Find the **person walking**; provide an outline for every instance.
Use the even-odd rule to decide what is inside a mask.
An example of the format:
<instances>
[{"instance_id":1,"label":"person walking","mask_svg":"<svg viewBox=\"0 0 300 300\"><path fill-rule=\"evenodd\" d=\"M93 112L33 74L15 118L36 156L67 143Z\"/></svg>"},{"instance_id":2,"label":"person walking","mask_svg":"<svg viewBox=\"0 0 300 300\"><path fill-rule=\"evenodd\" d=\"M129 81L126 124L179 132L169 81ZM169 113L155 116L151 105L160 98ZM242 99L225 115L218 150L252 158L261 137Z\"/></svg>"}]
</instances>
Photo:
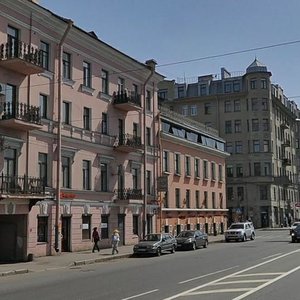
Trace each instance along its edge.
<instances>
[{"instance_id":1,"label":"person walking","mask_svg":"<svg viewBox=\"0 0 300 300\"><path fill-rule=\"evenodd\" d=\"M119 253L118 249L118 245L120 240L119 232L116 228L113 232L112 237L112 255L114 255L116 251L117 255Z\"/></svg>"},{"instance_id":2,"label":"person walking","mask_svg":"<svg viewBox=\"0 0 300 300\"><path fill-rule=\"evenodd\" d=\"M93 253L96 250L98 250L98 252L100 251L99 244L100 238L99 234L97 230L97 227L95 227L93 228L92 239L94 243L92 251Z\"/></svg>"}]
</instances>

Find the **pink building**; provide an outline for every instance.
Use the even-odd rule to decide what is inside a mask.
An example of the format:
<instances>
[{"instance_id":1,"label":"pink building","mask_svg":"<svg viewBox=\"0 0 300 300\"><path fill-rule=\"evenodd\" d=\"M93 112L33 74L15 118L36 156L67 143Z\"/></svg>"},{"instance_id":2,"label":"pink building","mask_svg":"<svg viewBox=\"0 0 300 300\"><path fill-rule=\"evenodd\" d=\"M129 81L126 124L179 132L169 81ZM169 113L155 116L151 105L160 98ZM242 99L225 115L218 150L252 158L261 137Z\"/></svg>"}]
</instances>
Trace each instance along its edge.
<instances>
[{"instance_id":1,"label":"pink building","mask_svg":"<svg viewBox=\"0 0 300 300\"><path fill-rule=\"evenodd\" d=\"M0 162L1 169L0 188L0 261L12 261L25 260L34 256L52 255L61 251L76 251L91 249L91 233L93 227L98 227L102 237L101 247L109 247L111 233L117 227L121 233L121 244L134 244L140 235L156 230L157 195L156 181L158 170L158 137L159 122L157 100L157 83L164 78L155 71L155 61L151 60L141 63L103 42L92 32L86 32L69 21L30 1L22 0L3 0L0 4Z\"/></svg>"},{"instance_id":2,"label":"pink building","mask_svg":"<svg viewBox=\"0 0 300 300\"><path fill-rule=\"evenodd\" d=\"M163 231L177 235L183 230L196 229L201 230L209 234L219 234L223 232L227 225L226 191L225 184L225 158L230 155L225 152L225 141L220 138L217 131L198 122L185 117L162 106L160 109L161 113L160 121L161 121L161 177L165 177L168 184L159 186L161 203L161 207L158 222L158 228L162 228Z\"/></svg>"}]
</instances>

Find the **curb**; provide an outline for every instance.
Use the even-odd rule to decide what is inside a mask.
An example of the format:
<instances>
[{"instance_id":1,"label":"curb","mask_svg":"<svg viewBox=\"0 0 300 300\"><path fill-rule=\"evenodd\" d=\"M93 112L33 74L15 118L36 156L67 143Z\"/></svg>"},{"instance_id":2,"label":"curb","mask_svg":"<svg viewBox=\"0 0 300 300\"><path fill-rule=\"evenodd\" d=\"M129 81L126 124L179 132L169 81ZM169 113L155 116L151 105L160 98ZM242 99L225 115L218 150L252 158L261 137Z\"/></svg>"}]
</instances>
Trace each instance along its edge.
<instances>
[{"instance_id":1,"label":"curb","mask_svg":"<svg viewBox=\"0 0 300 300\"><path fill-rule=\"evenodd\" d=\"M20 269L16 270L13 270L0 273L0 276L4 276L2 277L7 276L16 275L29 273L29 269Z\"/></svg>"},{"instance_id":2,"label":"curb","mask_svg":"<svg viewBox=\"0 0 300 300\"><path fill-rule=\"evenodd\" d=\"M70 265L75 266L86 265L95 263L99 263L101 262L113 260L125 258L128 258L132 256L132 254L120 254L120 255L105 257L93 259L84 260L76 261L75 261Z\"/></svg>"}]
</instances>

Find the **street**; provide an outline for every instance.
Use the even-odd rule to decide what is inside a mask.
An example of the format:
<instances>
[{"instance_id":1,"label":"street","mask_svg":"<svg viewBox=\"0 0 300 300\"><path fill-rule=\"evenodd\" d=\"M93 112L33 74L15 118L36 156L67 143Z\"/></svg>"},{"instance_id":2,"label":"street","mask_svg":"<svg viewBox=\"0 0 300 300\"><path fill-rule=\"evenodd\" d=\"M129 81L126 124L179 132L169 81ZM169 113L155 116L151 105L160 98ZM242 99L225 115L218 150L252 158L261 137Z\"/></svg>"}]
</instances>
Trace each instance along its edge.
<instances>
[{"instance_id":1,"label":"street","mask_svg":"<svg viewBox=\"0 0 300 300\"><path fill-rule=\"evenodd\" d=\"M281 299L285 298L289 300L299 299L298 293L300 261L300 244L290 242L288 231L257 231L257 239L241 243L232 242L211 244L207 249L199 249L195 251L178 251L174 254L165 254L160 257L146 257L128 258L102 263L44 272L39 272L0 278L0 300L31 299L64 299L85 300L108 299L119 300L139 299L143 300L154 299L223 299Z\"/></svg>"}]
</instances>

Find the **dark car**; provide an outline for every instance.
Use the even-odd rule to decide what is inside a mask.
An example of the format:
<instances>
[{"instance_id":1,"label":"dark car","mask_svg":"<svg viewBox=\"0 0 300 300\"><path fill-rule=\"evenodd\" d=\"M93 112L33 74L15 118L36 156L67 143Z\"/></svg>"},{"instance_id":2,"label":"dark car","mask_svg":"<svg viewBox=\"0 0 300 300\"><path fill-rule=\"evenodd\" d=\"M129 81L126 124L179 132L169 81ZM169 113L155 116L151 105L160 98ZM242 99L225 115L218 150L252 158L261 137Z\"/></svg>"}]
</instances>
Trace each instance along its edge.
<instances>
[{"instance_id":1,"label":"dark car","mask_svg":"<svg viewBox=\"0 0 300 300\"><path fill-rule=\"evenodd\" d=\"M144 254L154 254L158 256L160 256L162 252L167 251L171 251L169 252L174 253L176 249L177 244L176 240L171 234L165 233L154 233L150 234L146 234L145 239L141 240L138 244L134 245L133 251L135 255Z\"/></svg>"},{"instance_id":2,"label":"dark car","mask_svg":"<svg viewBox=\"0 0 300 300\"><path fill-rule=\"evenodd\" d=\"M177 243L177 248L180 249L190 249L194 250L201 247L207 248L208 244L208 238L207 234L199 230L186 230L188 231L183 231L176 237Z\"/></svg>"},{"instance_id":3,"label":"dark car","mask_svg":"<svg viewBox=\"0 0 300 300\"><path fill-rule=\"evenodd\" d=\"M293 229L291 231L291 241L292 243L296 242L299 242L300 238L300 225L298 225Z\"/></svg>"}]
</instances>

